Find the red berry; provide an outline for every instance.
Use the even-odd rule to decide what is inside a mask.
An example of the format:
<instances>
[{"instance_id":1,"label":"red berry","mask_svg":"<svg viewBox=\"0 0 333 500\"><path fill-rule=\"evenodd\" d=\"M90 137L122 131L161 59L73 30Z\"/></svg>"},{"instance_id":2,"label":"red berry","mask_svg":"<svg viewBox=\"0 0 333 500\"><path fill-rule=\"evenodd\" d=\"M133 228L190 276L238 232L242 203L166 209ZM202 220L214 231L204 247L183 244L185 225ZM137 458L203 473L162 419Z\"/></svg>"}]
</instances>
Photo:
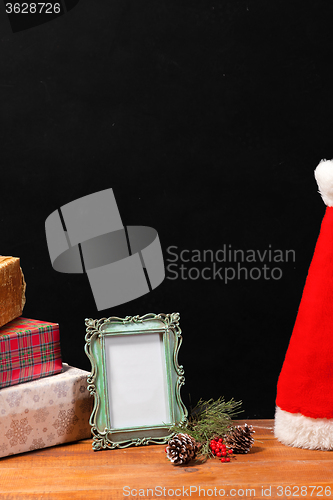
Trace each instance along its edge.
<instances>
[{"instance_id":1,"label":"red berry","mask_svg":"<svg viewBox=\"0 0 333 500\"><path fill-rule=\"evenodd\" d=\"M213 441L218 442L219 440L219 438L217 437L213 439L215 440Z\"/></svg>"},{"instance_id":2,"label":"red berry","mask_svg":"<svg viewBox=\"0 0 333 500\"><path fill-rule=\"evenodd\" d=\"M222 455L219 451L218 453L217 451L216 456L221 457Z\"/></svg>"},{"instance_id":3,"label":"red berry","mask_svg":"<svg viewBox=\"0 0 333 500\"><path fill-rule=\"evenodd\" d=\"M228 457L224 460L226 460L226 462L230 462L230 457Z\"/></svg>"},{"instance_id":4,"label":"red berry","mask_svg":"<svg viewBox=\"0 0 333 500\"><path fill-rule=\"evenodd\" d=\"M228 451L229 454L232 454L233 452L232 448L231 450L230 448Z\"/></svg>"},{"instance_id":5,"label":"red berry","mask_svg":"<svg viewBox=\"0 0 333 500\"><path fill-rule=\"evenodd\" d=\"M222 437L221 439L220 437L218 441L220 442L218 443L220 443L224 442L223 441Z\"/></svg>"},{"instance_id":6,"label":"red berry","mask_svg":"<svg viewBox=\"0 0 333 500\"><path fill-rule=\"evenodd\" d=\"M223 456L221 459L221 462L225 462L226 460L225 456L224 458Z\"/></svg>"}]
</instances>

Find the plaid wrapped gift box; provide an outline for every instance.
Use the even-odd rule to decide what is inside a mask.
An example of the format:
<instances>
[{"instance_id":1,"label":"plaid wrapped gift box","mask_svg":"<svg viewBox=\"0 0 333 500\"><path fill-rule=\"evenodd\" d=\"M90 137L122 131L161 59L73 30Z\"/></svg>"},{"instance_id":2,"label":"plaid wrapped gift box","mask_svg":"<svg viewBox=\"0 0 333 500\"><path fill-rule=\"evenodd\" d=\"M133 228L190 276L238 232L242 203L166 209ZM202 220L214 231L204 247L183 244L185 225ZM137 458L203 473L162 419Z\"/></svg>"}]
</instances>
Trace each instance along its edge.
<instances>
[{"instance_id":1,"label":"plaid wrapped gift box","mask_svg":"<svg viewBox=\"0 0 333 500\"><path fill-rule=\"evenodd\" d=\"M56 374L62 372L62 361L61 357L59 324L30 319L20 317L0 328L0 389L5 387L10 386Z\"/></svg>"}]
</instances>

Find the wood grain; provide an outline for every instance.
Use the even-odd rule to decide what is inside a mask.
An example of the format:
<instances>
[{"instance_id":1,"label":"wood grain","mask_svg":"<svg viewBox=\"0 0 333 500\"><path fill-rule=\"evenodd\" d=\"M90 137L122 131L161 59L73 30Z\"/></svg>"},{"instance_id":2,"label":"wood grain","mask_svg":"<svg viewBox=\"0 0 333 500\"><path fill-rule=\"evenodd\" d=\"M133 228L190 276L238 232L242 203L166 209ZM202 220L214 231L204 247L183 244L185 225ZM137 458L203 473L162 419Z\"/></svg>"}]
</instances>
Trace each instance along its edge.
<instances>
[{"instance_id":1,"label":"wood grain","mask_svg":"<svg viewBox=\"0 0 333 500\"><path fill-rule=\"evenodd\" d=\"M24 499L63 500L89 499L104 500L155 498L254 498L258 499L271 498L333 498L333 453L329 452L297 449L284 446L273 437L273 420L246 421L254 426L256 442L248 455L239 455L229 463L222 463L217 459L213 459L203 464L192 463L186 466L173 466L165 457L164 446L131 447L124 450L109 450L97 452L92 451L91 439L0 459L0 500Z\"/></svg>"}]
</instances>

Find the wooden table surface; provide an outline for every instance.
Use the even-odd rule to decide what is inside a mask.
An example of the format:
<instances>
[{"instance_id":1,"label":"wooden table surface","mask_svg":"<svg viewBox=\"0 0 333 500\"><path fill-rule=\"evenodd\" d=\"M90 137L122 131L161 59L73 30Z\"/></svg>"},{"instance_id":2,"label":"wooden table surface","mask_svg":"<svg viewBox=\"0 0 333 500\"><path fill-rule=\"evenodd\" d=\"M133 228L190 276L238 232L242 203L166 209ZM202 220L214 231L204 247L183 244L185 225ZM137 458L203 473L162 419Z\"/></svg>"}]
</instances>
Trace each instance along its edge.
<instances>
[{"instance_id":1,"label":"wooden table surface","mask_svg":"<svg viewBox=\"0 0 333 500\"><path fill-rule=\"evenodd\" d=\"M273 420L248 420L247 424L252 424L255 430L255 442L250 453L238 456L229 463L222 463L217 459L211 459L203 464L192 464L185 466L173 466L166 458L164 451L165 446L159 445L132 447L122 450L92 451L90 439L0 459L0 500L24 499L62 500L87 499L95 500L112 499L197 498L274 498L278 499L291 498L333 498L333 453L292 448L280 444L273 436Z\"/></svg>"}]
</instances>

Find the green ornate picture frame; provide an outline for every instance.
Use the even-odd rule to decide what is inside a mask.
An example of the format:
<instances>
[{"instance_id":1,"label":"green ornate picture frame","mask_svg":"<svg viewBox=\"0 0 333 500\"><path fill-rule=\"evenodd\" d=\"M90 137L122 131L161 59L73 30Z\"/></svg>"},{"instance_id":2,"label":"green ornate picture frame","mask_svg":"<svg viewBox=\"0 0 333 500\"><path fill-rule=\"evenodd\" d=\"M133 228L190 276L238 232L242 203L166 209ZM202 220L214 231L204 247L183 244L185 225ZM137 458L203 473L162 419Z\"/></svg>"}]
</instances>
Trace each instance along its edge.
<instances>
[{"instance_id":1,"label":"green ornate picture frame","mask_svg":"<svg viewBox=\"0 0 333 500\"><path fill-rule=\"evenodd\" d=\"M94 404L90 419L94 450L124 448L132 445L161 444L167 443L172 434L170 429L174 424L185 423L187 418L187 410L181 399L180 390L185 381L183 366L178 364L178 354L182 339L181 330L179 326L179 313L165 314L154 314L150 313L143 316L128 316L124 318L113 317L98 319L86 319L85 352L90 360L92 369L88 379L88 389L94 397Z\"/></svg>"}]
</instances>

